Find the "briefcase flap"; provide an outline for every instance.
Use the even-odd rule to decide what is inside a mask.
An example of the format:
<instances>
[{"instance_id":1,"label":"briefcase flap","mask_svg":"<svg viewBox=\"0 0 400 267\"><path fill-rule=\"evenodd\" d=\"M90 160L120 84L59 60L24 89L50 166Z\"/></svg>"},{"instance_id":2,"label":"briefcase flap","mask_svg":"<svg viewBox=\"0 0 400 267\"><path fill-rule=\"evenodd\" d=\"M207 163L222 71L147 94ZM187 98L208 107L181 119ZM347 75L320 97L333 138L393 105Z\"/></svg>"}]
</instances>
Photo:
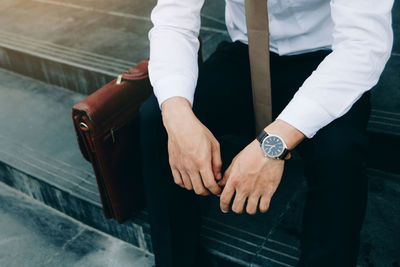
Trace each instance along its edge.
<instances>
[{"instance_id":1,"label":"briefcase flap","mask_svg":"<svg viewBox=\"0 0 400 267\"><path fill-rule=\"evenodd\" d=\"M83 133L83 131L90 131L90 138L93 140L82 140L89 137L79 134L77 136L78 142L81 152L86 160L91 161L88 153L95 152L93 141L100 136L109 135L111 130L121 127L128 121L135 119L138 115L140 104L150 96L152 89L149 79L148 72L148 58L122 74L117 78L107 84L78 103L73 106L72 110L75 129L77 133Z\"/></svg>"},{"instance_id":2,"label":"briefcase flap","mask_svg":"<svg viewBox=\"0 0 400 267\"><path fill-rule=\"evenodd\" d=\"M91 130L95 133L101 134L101 132L110 130L109 128L117 125L127 119L123 115L121 118L121 113L134 112L138 109L142 102L150 96L152 89L148 75L148 59L141 62L136 66L132 68L87 97L85 99L73 106L73 116L77 115L86 116L89 121Z\"/></svg>"}]
</instances>

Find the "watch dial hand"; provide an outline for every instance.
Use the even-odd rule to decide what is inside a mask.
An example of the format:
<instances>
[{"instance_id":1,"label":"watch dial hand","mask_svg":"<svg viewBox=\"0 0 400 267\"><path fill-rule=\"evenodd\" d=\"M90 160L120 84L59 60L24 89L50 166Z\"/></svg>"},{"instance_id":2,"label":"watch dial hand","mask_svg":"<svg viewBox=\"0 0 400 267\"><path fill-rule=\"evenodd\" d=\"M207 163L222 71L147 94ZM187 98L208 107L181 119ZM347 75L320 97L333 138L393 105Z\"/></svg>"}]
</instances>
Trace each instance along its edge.
<instances>
[{"instance_id":1,"label":"watch dial hand","mask_svg":"<svg viewBox=\"0 0 400 267\"><path fill-rule=\"evenodd\" d=\"M267 153L269 153L273 146L274 145L265 145L265 149Z\"/></svg>"}]
</instances>

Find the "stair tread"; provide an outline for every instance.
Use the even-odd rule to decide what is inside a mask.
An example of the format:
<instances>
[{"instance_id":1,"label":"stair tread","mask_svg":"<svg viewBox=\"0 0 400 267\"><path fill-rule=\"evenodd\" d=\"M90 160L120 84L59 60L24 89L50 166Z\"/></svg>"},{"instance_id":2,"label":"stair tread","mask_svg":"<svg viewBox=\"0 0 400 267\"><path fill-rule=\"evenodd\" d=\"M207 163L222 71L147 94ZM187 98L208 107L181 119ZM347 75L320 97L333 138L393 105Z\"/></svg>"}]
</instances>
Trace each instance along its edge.
<instances>
[{"instance_id":1,"label":"stair tread","mask_svg":"<svg viewBox=\"0 0 400 267\"><path fill-rule=\"evenodd\" d=\"M0 142L2 149L0 153L13 165L31 174L39 174L51 182L55 182L70 192L85 196L94 202L98 202L98 193L90 164L84 160L82 156L76 148L76 138L74 134L71 116L71 108L73 104L83 99L83 95L59 88L28 78L23 77L0 69L0 78L1 82L0 89Z\"/></svg>"},{"instance_id":2,"label":"stair tread","mask_svg":"<svg viewBox=\"0 0 400 267\"><path fill-rule=\"evenodd\" d=\"M130 1L122 0L110 2L106 1L82 1L34 0L28 2L23 0L1 0L2 9L0 9L0 30L37 40L42 40L57 45L81 51L89 52L133 63L137 63L149 54L148 32L151 28L150 13L156 2L155 0L147 1ZM207 4L211 7L203 9L203 25L202 32L206 40L212 36L227 35L226 29L222 18L213 15L216 4ZM218 5L219 9L223 15L223 5Z\"/></svg>"}]
</instances>

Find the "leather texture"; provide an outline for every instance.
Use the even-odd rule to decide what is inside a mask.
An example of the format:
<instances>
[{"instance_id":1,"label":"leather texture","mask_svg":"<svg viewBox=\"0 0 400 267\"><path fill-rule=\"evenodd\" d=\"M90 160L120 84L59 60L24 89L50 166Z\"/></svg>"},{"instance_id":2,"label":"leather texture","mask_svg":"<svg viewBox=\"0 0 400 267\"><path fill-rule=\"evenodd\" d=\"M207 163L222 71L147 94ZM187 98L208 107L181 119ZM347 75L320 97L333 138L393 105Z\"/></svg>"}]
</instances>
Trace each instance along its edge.
<instances>
[{"instance_id":1,"label":"leather texture","mask_svg":"<svg viewBox=\"0 0 400 267\"><path fill-rule=\"evenodd\" d=\"M91 162L96 177L104 214L106 218L115 218L120 224L129 219L135 212L144 208L145 202L143 183L141 175L139 119L139 109L141 105L153 92L149 78L148 69L149 58L141 62L81 101L73 106L72 111L73 121L80 149L85 159ZM202 52L202 42L199 37L200 45L198 59L199 66L203 63Z\"/></svg>"},{"instance_id":2,"label":"leather texture","mask_svg":"<svg viewBox=\"0 0 400 267\"><path fill-rule=\"evenodd\" d=\"M249 50L250 65L252 85L253 102L256 126L255 132L258 133L272 122L272 109L271 86L270 72L269 43L269 32L268 17L267 0L245 0L246 23L247 27Z\"/></svg>"},{"instance_id":3,"label":"leather texture","mask_svg":"<svg viewBox=\"0 0 400 267\"><path fill-rule=\"evenodd\" d=\"M148 59L122 74L121 84L117 84L117 79L110 82L80 102L74 105L72 111L73 120L80 148L83 155L92 165L95 173L105 217L115 218L120 224L130 217L137 211L144 207L143 183L141 173L139 138L139 109L141 104L153 93L148 74Z\"/></svg>"},{"instance_id":4,"label":"leather texture","mask_svg":"<svg viewBox=\"0 0 400 267\"><path fill-rule=\"evenodd\" d=\"M259 142L261 145L263 141L268 135L268 133L263 130L263 131L260 132L260 133L256 138Z\"/></svg>"}]
</instances>

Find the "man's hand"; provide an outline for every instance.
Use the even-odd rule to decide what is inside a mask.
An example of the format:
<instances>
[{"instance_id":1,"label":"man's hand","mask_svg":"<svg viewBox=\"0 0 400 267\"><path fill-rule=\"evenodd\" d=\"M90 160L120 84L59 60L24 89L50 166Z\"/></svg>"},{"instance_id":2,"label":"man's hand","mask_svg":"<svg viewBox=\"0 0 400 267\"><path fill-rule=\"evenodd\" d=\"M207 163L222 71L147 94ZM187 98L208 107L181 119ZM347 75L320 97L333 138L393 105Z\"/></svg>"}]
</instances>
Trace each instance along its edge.
<instances>
[{"instance_id":1,"label":"man's hand","mask_svg":"<svg viewBox=\"0 0 400 267\"><path fill-rule=\"evenodd\" d=\"M168 143L169 161L174 179L174 182L180 186L189 190L194 190L197 195L207 195L211 192L216 195L220 194L221 190L216 181L222 178L220 172L222 164L219 143L213 135L197 118L194 114L188 101L181 97L174 97L165 101L162 105L162 114L163 122L168 134Z\"/></svg>"},{"instance_id":2,"label":"man's hand","mask_svg":"<svg viewBox=\"0 0 400 267\"><path fill-rule=\"evenodd\" d=\"M232 206L232 210L237 213L242 213L247 198L247 204L246 211L250 214L256 214L258 207L261 212L267 212L271 199L277 188L281 180L284 168L284 160L269 159L265 157L258 141L255 140L236 156L225 173L223 178L219 183L220 186L225 186L220 198L220 207L223 212L228 212L230 203L235 192L235 198ZM268 133L275 134L283 138L290 151L294 148L305 138L304 134L294 127L284 121L276 120L265 128Z\"/></svg>"},{"instance_id":3,"label":"man's hand","mask_svg":"<svg viewBox=\"0 0 400 267\"><path fill-rule=\"evenodd\" d=\"M242 213L247 199L247 205L246 210L248 214L256 214L259 205L259 210L264 213L268 210L271 198L280 183L284 168L284 161L267 158L264 155L257 140L254 140L234 158L230 166L225 173L223 178L219 184L225 187L220 197L220 207L223 212L228 212L231 200L235 192L235 198L233 202L232 209L235 213Z\"/></svg>"}]
</instances>

